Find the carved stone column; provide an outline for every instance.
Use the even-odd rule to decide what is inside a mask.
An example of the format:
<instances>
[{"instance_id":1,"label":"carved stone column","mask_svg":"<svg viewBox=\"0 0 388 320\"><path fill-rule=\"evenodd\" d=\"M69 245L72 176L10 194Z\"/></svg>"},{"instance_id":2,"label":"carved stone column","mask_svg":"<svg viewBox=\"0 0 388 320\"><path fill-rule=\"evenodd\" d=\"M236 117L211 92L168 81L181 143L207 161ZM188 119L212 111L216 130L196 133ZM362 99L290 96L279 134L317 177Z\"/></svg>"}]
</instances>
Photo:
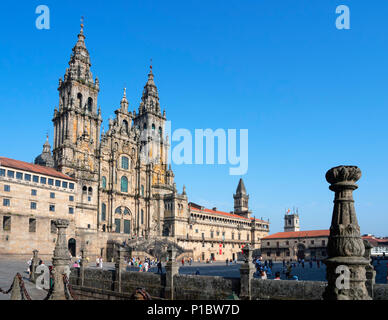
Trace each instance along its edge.
<instances>
[{"instance_id":1,"label":"carved stone column","mask_svg":"<svg viewBox=\"0 0 388 320\"><path fill-rule=\"evenodd\" d=\"M372 246L369 242L369 241L364 239L363 241L365 249L365 252L364 257L368 260L369 264L366 267L366 277L367 279L366 284L369 295L373 300L373 292L375 283L376 271L375 271L373 266L371 263L371 252Z\"/></svg>"},{"instance_id":2,"label":"carved stone column","mask_svg":"<svg viewBox=\"0 0 388 320\"><path fill-rule=\"evenodd\" d=\"M252 261L252 255L253 251L251 247L247 245L242 249L245 260L244 264L241 265L240 270L240 281L241 285L240 294L240 298L246 300L250 300L251 298L251 292L252 286L251 281L253 277L255 271L255 267Z\"/></svg>"},{"instance_id":3,"label":"carved stone column","mask_svg":"<svg viewBox=\"0 0 388 320\"><path fill-rule=\"evenodd\" d=\"M115 286L115 291L120 292L122 291L122 279L121 281L122 272L125 271L127 266L125 262L124 256L126 251L123 247L119 247L117 251L116 261L115 266L115 275L116 279Z\"/></svg>"},{"instance_id":4,"label":"carved stone column","mask_svg":"<svg viewBox=\"0 0 388 320\"><path fill-rule=\"evenodd\" d=\"M165 267L166 271L166 281L165 294L165 298L168 299L173 300L174 298L174 276L178 274L179 272L179 266L177 262L176 261L176 254L177 252L175 247L170 245L167 251L168 253L168 262L167 262Z\"/></svg>"},{"instance_id":5,"label":"carved stone column","mask_svg":"<svg viewBox=\"0 0 388 320\"><path fill-rule=\"evenodd\" d=\"M30 280L34 283L36 282L37 275L36 274L36 269L39 264L39 260L38 253L39 251L35 249L34 251L33 249L33 258L31 264L32 264L30 276Z\"/></svg>"},{"instance_id":6,"label":"carved stone column","mask_svg":"<svg viewBox=\"0 0 388 320\"><path fill-rule=\"evenodd\" d=\"M81 286L84 286L85 274L85 268L88 264L87 259L87 252L86 248L82 249L81 250L81 255L80 266L80 270Z\"/></svg>"},{"instance_id":7,"label":"carved stone column","mask_svg":"<svg viewBox=\"0 0 388 320\"><path fill-rule=\"evenodd\" d=\"M54 255L52 259L53 269L52 273L54 278L53 292L49 299L52 300L66 300L65 292L63 276L64 274L68 275L70 259L69 255L66 238L66 229L69 225L69 221L65 219L58 219L53 222L57 228L58 232L56 244L54 251Z\"/></svg>"},{"instance_id":8,"label":"carved stone column","mask_svg":"<svg viewBox=\"0 0 388 320\"><path fill-rule=\"evenodd\" d=\"M329 188L335 192L334 206L328 244L328 257L324 262L326 265L326 276L328 284L323 295L324 300L371 300L366 287L366 266L370 263L364 258L365 249L361 236L354 205L353 192L359 187L355 184L361 178L361 170L355 166L340 166L330 169L326 174L326 179L331 184Z\"/></svg>"}]
</instances>

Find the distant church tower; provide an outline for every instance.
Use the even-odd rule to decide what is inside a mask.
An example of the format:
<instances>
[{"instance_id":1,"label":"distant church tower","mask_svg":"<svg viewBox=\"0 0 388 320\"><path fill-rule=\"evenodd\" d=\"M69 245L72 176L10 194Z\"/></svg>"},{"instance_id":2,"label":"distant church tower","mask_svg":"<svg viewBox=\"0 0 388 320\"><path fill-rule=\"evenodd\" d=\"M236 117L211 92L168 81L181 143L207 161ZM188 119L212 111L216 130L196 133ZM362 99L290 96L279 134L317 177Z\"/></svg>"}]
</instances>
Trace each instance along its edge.
<instances>
[{"instance_id":1,"label":"distant church tower","mask_svg":"<svg viewBox=\"0 0 388 320\"><path fill-rule=\"evenodd\" d=\"M299 221L299 217L298 213L295 213L295 212L291 214L286 213L285 216L284 232L289 232L300 231Z\"/></svg>"},{"instance_id":2,"label":"distant church tower","mask_svg":"<svg viewBox=\"0 0 388 320\"><path fill-rule=\"evenodd\" d=\"M234 199L234 214L235 214L248 218L250 218L251 213L248 206L249 195L247 195L246 189L244 183L242 179L240 179L239 182L238 186L236 190L236 194L233 195Z\"/></svg>"},{"instance_id":3,"label":"distant church tower","mask_svg":"<svg viewBox=\"0 0 388 320\"><path fill-rule=\"evenodd\" d=\"M90 68L91 66L89 54L84 42L85 38L83 31L83 24L81 24L81 28L76 45L75 44L63 81L59 78L59 109L55 108L53 120L54 126L54 141L53 152L55 165L58 170L75 178L79 178L89 180L98 180L98 169L97 152L100 139L101 111L97 109L97 100L99 89L99 81L97 77L94 82Z\"/></svg>"}]
</instances>

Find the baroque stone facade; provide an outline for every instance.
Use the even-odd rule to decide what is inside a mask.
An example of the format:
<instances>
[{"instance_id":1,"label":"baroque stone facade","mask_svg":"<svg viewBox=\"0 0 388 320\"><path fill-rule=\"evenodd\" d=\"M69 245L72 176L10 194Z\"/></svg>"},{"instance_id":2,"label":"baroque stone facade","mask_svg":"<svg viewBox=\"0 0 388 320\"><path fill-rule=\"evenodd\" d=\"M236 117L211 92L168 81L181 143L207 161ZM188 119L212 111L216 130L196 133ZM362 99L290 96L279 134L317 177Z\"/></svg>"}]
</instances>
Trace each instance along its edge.
<instances>
[{"instance_id":1,"label":"baroque stone facade","mask_svg":"<svg viewBox=\"0 0 388 320\"><path fill-rule=\"evenodd\" d=\"M241 179L234 197L234 211L227 213L216 209L210 210L188 202L186 191L178 192L174 180L174 174L168 162L169 143L166 133L166 111L162 111L151 65L138 110L130 111L125 89L114 119L110 119L108 130L101 132L102 116L97 102L100 89L99 78L93 78L89 53L85 44L85 37L82 26L63 79L59 79L59 104L54 111L54 143L52 156L48 140L44 145L42 154L36 158L35 165L21 164L4 166L5 176L9 170L15 170L24 176L36 171L39 179L43 177L50 179L58 173L75 186L70 190L52 185L29 182L0 176L1 183L12 183L12 205L8 208L0 207L0 215L11 217L12 229L1 228L1 253L13 253L28 254L34 249L38 249L41 255L51 254L55 244L55 239L50 239L46 221L56 218L66 218L70 221L67 233L71 252L78 255L84 249L92 256L106 256L108 243L148 239L166 238L180 246L195 259L235 259L245 244L250 244L252 248L259 248L261 238L269 234L269 222L252 218L248 206L249 197ZM50 211L46 208L50 203L39 205L39 215L29 209L32 186L43 190L39 192L38 201L42 202L54 192L65 195L61 201L56 197L60 210ZM36 215L39 232L31 236L30 246L24 250L23 245L27 232L27 218ZM24 201L17 200L13 190L24 194ZM15 241L14 246L8 246L9 240ZM1 192L0 198L10 196ZM71 193L72 203L68 203ZM17 222L19 215L23 221ZM43 238L36 242L36 237Z\"/></svg>"}]
</instances>

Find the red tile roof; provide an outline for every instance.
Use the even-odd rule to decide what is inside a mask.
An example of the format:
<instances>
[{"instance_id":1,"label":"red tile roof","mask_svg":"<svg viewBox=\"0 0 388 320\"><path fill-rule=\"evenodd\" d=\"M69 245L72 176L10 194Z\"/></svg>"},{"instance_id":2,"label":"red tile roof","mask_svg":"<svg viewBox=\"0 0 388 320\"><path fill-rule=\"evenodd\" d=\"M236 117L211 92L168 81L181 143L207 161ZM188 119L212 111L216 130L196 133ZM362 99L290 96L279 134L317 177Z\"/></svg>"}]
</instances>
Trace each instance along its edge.
<instances>
[{"instance_id":1,"label":"red tile roof","mask_svg":"<svg viewBox=\"0 0 388 320\"><path fill-rule=\"evenodd\" d=\"M227 216L233 218L238 218L246 220L254 220L265 223L268 223L268 221L266 221L258 219L252 217L250 218L246 218L239 215L225 212L221 211L217 211L205 208L201 209L189 204L189 208L192 210L198 211L206 213L217 214Z\"/></svg>"},{"instance_id":2,"label":"red tile roof","mask_svg":"<svg viewBox=\"0 0 388 320\"><path fill-rule=\"evenodd\" d=\"M8 158L4 157L0 157L0 166L2 166L15 169L27 171L39 174L46 175L63 179L75 181L76 180L52 168L33 164L21 161Z\"/></svg>"},{"instance_id":3,"label":"red tile roof","mask_svg":"<svg viewBox=\"0 0 388 320\"><path fill-rule=\"evenodd\" d=\"M380 239L373 236L362 236L362 239L368 240L373 247L380 246L388 246L388 239L386 238L384 239Z\"/></svg>"},{"instance_id":4,"label":"red tile roof","mask_svg":"<svg viewBox=\"0 0 388 320\"><path fill-rule=\"evenodd\" d=\"M314 237L329 236L330 234L330 230L309 230L307 231L284 232L279 232L269 236L262 238L262 240L273 239L297 238L307 238Z\"/></svg>"}]
</instances>

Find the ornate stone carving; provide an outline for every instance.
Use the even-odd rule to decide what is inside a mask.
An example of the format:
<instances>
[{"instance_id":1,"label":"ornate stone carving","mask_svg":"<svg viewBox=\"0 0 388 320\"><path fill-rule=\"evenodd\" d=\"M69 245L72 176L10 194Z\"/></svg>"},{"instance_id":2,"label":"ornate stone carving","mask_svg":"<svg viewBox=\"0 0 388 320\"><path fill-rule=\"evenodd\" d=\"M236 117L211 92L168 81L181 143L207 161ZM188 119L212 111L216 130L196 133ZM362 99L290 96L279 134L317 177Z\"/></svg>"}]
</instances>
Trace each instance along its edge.
<instances>
[{"instance_id":1,"label":"ornate stone carving","mask_svg":"<svg viewBox=\"0 0 388 320\"><path fill-rule=\"evenodd\" d=\"M55 248L53 257L52 259L53 269L52 273L54 277L54 285L53 292L49 299L52 300L64 300L66 299L64 283L63 276L69 268L70 258L67 246L66 235L66 229L69 225L69 221L65 219L56 219L54 223L58 230L58 234Z\"/></svg>"},{"instance_id":2,"label":"ornate stone carving","mask_svg":"<svg viewBox=\"0 0 388 320\"><path fill-rule=\"evenodd\" d=\"M361 170L355 166L340 166L330 169L326 174L326 179L331 184L329 188L335 192L334 206L328 244L328 257L324 262L327 267L326 273L328 285L324 293L323 298L327 300L367 300L371 299L368 293L365 283L366 282L365 267L370 263L364 258L365 248L360 233L360 229L357 220L352 192L359 187L355 184L361 177ZM339 265L344 270L350 270L342 275L345 277L343 282L339 281Z\"/></svg>"}]
</instances>

